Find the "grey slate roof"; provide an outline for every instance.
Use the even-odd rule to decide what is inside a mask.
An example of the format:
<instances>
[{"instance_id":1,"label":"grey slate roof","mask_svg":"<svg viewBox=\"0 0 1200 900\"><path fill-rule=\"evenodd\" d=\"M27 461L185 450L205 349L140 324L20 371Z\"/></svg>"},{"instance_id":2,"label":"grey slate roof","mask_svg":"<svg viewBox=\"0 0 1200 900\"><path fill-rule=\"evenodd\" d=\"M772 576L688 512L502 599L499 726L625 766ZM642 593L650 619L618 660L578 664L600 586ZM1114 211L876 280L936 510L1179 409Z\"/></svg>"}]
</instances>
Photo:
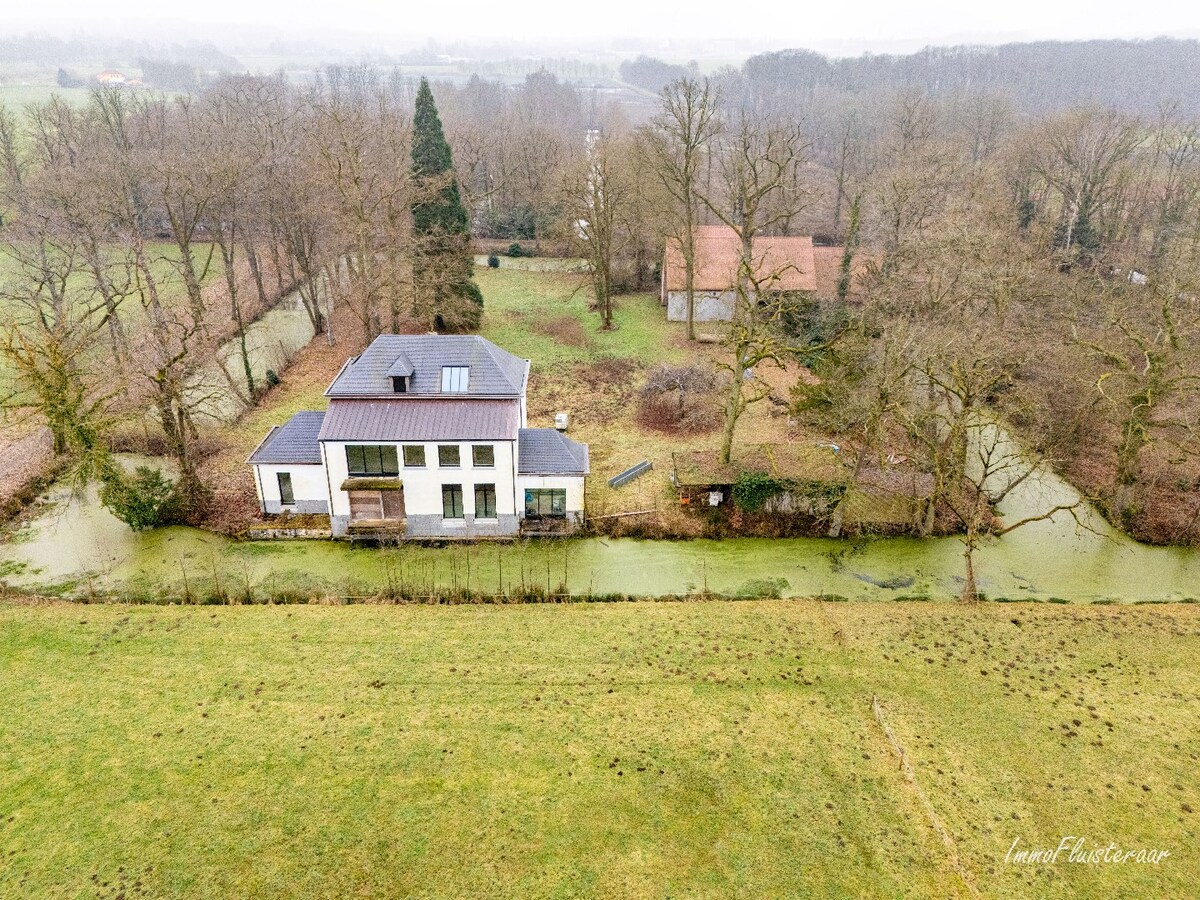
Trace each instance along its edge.
<instances>
[{"instance_id":1,"label":"grey slate roof","mask_svg":"<svg viewBox=\"0 0 1200 900\"><path fill-rule=\"evenodd\" d=\"M441 370L443 366L469 366L468 396L520 396L524 388L529 363L477 335L380 335L359 357L349 360L325 393L331 397L349 397L434 395L441 396ZM406 374L405 369L413 370L407 394L395 394L390 379L391 374Z\"/></svg>"},{"instance_id":2,"label":"grey slate roof","mask_svg":"<svg viewBox=\"0 0 1200 900\"><path fill-rule=\"evenodd\" d=\"M395 376L407 377L413 375L414 369L411 361L405 353L399 353L388 370L386 375L390 377Z\"/></svg>"},{"instance_id":3,"label":"grey slate roof","mask_svg":"<svg viewBox=\"0 0 1200 900\"><path fill-rule=\"evenodd\" d=\"M247 461L252 464L293 464L318 465L322 462L318 439L325 416L324 412L302 411L296 413L284 426L274 426Z\"/></svg>"},{"instance_id":4,"label":"grey slate roof","mask_svg":"<svg viewBox=\"0 0 1200 900\"><path fill-rule=\"evenodd\" d=\"M518 474L531 475L584 475L589 473L588 446L571 440L552 428L521 429L518 434Z\"/></svg>"},{"instance_id":5,"label":"grey slate roof","mask_svg":"<svg viewBox=\"0 0 1200 900\"><path fill-rule=\"evenodd\" d=\"M318 438L323 441L424 441L447 440L515 440L520 424L520 404L518 399L392 399L379 400L347 399L332 399Z\"/></svg>"}]
</instances>

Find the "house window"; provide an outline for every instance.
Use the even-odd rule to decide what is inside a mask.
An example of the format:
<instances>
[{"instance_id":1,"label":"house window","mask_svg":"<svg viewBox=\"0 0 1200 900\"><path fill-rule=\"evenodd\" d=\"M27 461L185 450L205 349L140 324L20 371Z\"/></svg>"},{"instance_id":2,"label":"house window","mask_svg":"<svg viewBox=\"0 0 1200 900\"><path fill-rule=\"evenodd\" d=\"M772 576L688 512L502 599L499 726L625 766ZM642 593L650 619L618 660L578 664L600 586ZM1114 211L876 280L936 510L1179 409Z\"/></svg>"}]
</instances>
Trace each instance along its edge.
<instances>
[{"instance_id":1,"label":"house window","mask_svg":"<svg viewBox=\"0 0 1200 900\"><path fill-rule=\"evenodd\" d=\"M282 505L294 505L295 501L291 475L290 473L282 472L277 474L277 479L279 491L280 501Z\"/></svg>"},{"instance_id":2,"label":"house window","mask_svg":"<svg viewBox=\"0 0 1200 900\"><path fill-rule=\"evenodd\" d=\"M439 445L438 449L439 467L446 468L457 468L461 466L460 455L460 449L458 445Z\"/></svg>"},{"instance_id":3,"label":"house window","mask_svg":"<svg viewBox=\"0 0 1200 900\"><path fill-rule=\"evenodd\" d=\"M495 467L494 448L492 445L472 445L472 459L474 467L487 468Z\"/></svg>"},{"instance_id":4,"label":"house window","mask_svg":"<svg viewBox=\"0 0 1200 900\"><path fill-rule=\"evenodd\" d=\"M426 463L425 458L425 449L424 445L403 445L403 460L405 468L424 468Z\"/></svg>"},{"instance_id":5,"label":"house window","mask_svg":"<svg viewBox=\"0 0 1200 900\"><path fill-rule=\"evenodd\" d=\"M349 476L394 476L399 474L397 447L388 445L358 445L360 446L346 446L347 467Z\"/></svg>"},{"instance_id":6,"label":"house window","mask_svg":"<svg viewBox=\"0 0 1200 900\"><path fill-rule=\"evenodd\" d=\"M495 519L497 515L496 510L496 489L495 484L476 484L475 489L475 518Z\"/></svg>"},{"instance_id":7,"label":"house window","mask_svg":"<svg viewBox=\"0 0 1200 900\"><path fill-rule=\"evenodd\" d=\"M396 393L407 393L407 376L392 376L393 392Z\"/></svg>"},{"instance_id":8,"label":"house window","mask_svg":"<svg viewBox=\"0 0 1200 900\"><path fill-rule=\"evenodd\" d=\"M527 489L525 493L525 513L527 517L566 517L566 489Z\"/></svg>"},{"instance_id":9,"label":"house window","mask_svg":"<svg viewBox=\"0 0 1200 900\"><path fill-rule=\"evenodd\" d=\"M468 392L469 367L447 366L442 368L441 392Z\"/></svg>"},{"instance_id":10,"label":"house window","mask_svg":"<svg viewBox=\"0 0 1200 900\"><path fill-rule=\"evenodd\" d=\"M463 502L463 492L462 485L442 485L443 519L464 519Z\"/></svg>"}]
</instances>

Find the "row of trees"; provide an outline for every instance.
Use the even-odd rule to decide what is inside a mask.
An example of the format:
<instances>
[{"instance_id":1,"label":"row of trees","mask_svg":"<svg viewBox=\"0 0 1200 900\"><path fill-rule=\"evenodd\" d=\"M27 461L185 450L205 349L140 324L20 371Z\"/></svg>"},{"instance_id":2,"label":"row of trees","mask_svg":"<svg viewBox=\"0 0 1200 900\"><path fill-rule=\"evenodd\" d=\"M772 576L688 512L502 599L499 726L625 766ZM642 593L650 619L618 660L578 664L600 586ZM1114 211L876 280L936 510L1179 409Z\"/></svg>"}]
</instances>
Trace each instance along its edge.
<instances>
[{"instance_id":1,"label":"row of trees","mask_svg":"<svg viewBox=\"0 0 1200 900\"><path fill-rule=\"evenodd\" d=\"M382 81L367 70L332 70L304 92L275 79L230 79L194 96L171 98L99 89L82 109L57 99L17 113L0 110L0 209L4 210L7 271L0 293L5 315L0 332L0 353L14 376L2 399L8 412L33 414L50 426L57 452L72 455L82 476L93 476L107 467L105 437L117 419L151 409L168 453L177 462L184 509L200 509L204 493L197 474L198 420L208 400L196 377L222 340L235 338L237 364L218 387L251 404L264 386L252 363L246 328L277 298L295 288L317 334L329 333L331 308L348 309L364 342L386 329L476 327L482 300L471 279L467 223L429 87Z\"/></svg>"}]
</instances>

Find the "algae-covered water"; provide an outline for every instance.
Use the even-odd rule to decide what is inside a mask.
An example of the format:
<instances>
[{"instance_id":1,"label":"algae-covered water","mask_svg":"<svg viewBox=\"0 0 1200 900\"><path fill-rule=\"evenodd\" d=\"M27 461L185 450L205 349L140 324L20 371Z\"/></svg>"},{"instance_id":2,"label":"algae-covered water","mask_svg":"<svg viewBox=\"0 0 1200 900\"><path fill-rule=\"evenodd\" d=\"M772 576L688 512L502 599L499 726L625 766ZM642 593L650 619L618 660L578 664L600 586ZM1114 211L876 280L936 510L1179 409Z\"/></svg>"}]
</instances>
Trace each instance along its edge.
<instances>
[{"instance_id":1,"label":"algae-covered water","mask_svg":"<svg viewBox=\"0 0 1200 900\"><path fill-rule=\"evenodd\" d=\"M282 299L262 316L246 328L246 349L253 375L259 385L265 382L267 370L282 372L291 358L312 340L315 331L298 292L293 292ZM189 390L198 415L225 422L233 421L246 407L241 397L249 396L239 341L235 339L222 344L213 360L203 367L189 383ZM231 379L236 387L236 393L229 388Z\"/></svg>"},{"instance_id":2,"label":"algae-covered water","mask_svg":"<svg viewBox=\"0 0 1200 900\"><path fill-rule=\"evenodd\" d=\"M436 547L356 548L334 541L237 542L197 529L175 527L135 534L99 506L94 491L77 498L65 488L56 488L42 513L0 549L0 576L23 587L69 582L74 594L96 589L148 596L169 592L204 592L217 584L229 595L249 590L264 594L290 588L350 597L371 595L390 583L493 592L526 584L554 590L564 583L578 595L617 593L655 596L710 591L728 594L797 596L832 595L865 600L891 600L907 597L953 598L960 591L963 568L962 545L958 538L760 539L665 541L596 538L513 544ZM979 588L991 598L1137 601L1200 598L1200 550L1142 546L1112 529L1086 505L1078 512L1082 527L1066 512L989 541L977 554ZM1010 495L1001 509L1010 522L1077 497L1073 489L1055 476L1042 474Z\"/></svg>"}]
</instances>

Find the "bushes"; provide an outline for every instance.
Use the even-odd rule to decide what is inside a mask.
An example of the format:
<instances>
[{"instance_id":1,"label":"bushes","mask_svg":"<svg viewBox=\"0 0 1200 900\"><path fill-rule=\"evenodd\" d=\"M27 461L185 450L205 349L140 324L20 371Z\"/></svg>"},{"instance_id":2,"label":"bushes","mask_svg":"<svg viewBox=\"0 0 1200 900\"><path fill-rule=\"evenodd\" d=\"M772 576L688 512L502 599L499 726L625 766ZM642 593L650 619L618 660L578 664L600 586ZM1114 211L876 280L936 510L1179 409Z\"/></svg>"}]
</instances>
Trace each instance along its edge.
<instances>
[{"instance_id":1,"label":"bushes","mask_svg":"<svg viewBox=\"0 0 1200 900\"><path fill-rule=\"evenodd\" d=\"M500 266L500 261L498 256L494 253L490 253L487 258L487 267L493 269L498 269Z\"/></svg>"},{"instance_id":2,"label":"bushes","mask_svg":"<svg viewBox=\"0 0 1200 900\"><path fill-rule=\"evenodd\" d=\"M512 242L507 251L507 255L512 258L518 258L526 255L523 250L520 244L516 242Z\"/></svg>"},{"instance_id":3,"label":"bushes","mask_svg":"<svg viewBox=\"0 0 1200 900\"><path fill-rule=\"evenodd\" d=\"M762 509L768 500L789 490L790 485L761 472L742 471L733 485L732 494L734 503L741 509L747 512L755 512Z\"/></svg>"},{"instance_id":4,"label":"bushes","mask_svg":"<svg viewBox=\"0 0 1200 900\"><path fill-rule=\"evenodd\" d=\"M173 482L154 469L139 465L131 476L114 466L103 475L100 497L101 503L114 515L136 531L140 531L177 521L181 511L181 504Z\"/></svg>"},{"instance_id":5,"label":"bushes","mask_svg":"<svg viewBox=\"0 0 1200 900\"><path fill-rule=\"evenodd\" d=\"M650 370L645 383L638 391L637 421L642 427L668 433L697 433L712 430L721 423L721 405L717 393L720 386L718 374L714 371L694 366L661 365Z\"/></svg>"}]
</instances>

